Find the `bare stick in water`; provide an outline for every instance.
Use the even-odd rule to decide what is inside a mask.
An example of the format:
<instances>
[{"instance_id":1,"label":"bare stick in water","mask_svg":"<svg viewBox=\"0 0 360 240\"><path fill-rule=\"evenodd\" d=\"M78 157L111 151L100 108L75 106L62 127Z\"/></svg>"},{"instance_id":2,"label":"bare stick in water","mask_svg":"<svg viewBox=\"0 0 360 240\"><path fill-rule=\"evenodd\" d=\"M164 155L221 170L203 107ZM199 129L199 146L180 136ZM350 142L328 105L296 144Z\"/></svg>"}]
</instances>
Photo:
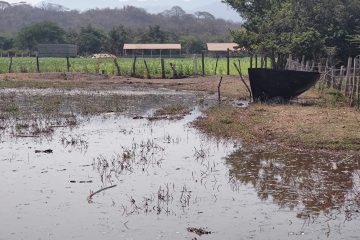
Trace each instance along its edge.
<instances>
[{"instance_id":1,"label":"bare stick in water","mask_svg":"<svg viewBox=\"0 0 360 240\"><path fill-rule=\"evenodd\" d=\"M250 95L250 101L252 98L252 93L249 87L245 81L242 74L240 65L239 67L238 67L235 62L234 65L239 74L241 80L244 84L246 88Z\"/></svg>"},{"instance_id":2,"label":"bare stick in water","mask_svg":"<svg viewBox=\"0 0 360 240\"><path fill-rule=\"evenodd\" d=\"M118 185L114 185L112 186L106 187L99 190L90 194L87 199L88 201L88 203L92 203L92 199L94 195L95 197L95 195L100 193L106 190L116 187Z\"/></svg>"},{"instance_id":3,"label":"bare stick in water","mask_svg":"<svg viewBox=\"0 0 360 240\"><path fill-rule=\"evenodd\" d=\"M218 86L218 99L219 105L221 102L221 82L222 84L223 77L221 76Z\"/></svg>"}]
</instances>

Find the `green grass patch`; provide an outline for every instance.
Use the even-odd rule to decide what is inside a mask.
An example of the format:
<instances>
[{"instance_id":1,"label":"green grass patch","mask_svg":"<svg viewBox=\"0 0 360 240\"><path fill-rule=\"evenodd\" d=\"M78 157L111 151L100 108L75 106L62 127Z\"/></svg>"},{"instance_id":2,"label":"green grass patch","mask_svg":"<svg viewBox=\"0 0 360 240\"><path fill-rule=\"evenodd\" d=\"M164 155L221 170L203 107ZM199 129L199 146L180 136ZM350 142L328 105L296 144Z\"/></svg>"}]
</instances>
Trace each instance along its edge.
<instances>
[{"instance_id":1,"label":"green grass patch","mask_svg":"<svg viewBox=\"0 0 360 240\"><path fill-rule=\"evenodd\" d=\"M255 138L250 130L247 125L247 121L244 121L239 117L237 109L229 106L216 106L211 108L206 112L206 116L198 119L194 123L194 125L203 131L213 136L219 137L230 138L240 138L247 141L251 141Z\"/></svg>"},{"instance_id":2,"label":"green grass patch","mask_svg":"<svg viewBox=\"0 0 360 240\"><path fill-rule=\"evenodd\" d=\"M71 65L70 72L82 73L97 74L103 73L110 75L116 75L117 71L112 59L73 58L69 60ZM193 58L165 58L165 71L168 78L171 73L170 63L175 64L177 70L180 75L189 76L193 76L195 71L194 66L195 66ZM136 75L146 77L147 74L144 60L146 60L149 68L150 74L153 78L157 77L161 77L161 63L159 58L138 58L136 62ZM58 58L40 58L40 72L66 72L67 70L66 59ZM12 72L15 73L32 73L37 72L36 63L36 58L24 57L25 58L18 57L13 59ZM230 75L238 75L233 63L238 64L240 59L241 66L244 75L247 75L247 69L250 65L250 61L248 57L243 58L232 58L230 61ZM119 58L118 61L122 75L126 76L130 76L132 72L133 58ZM215 75L216 58L207 57L205 60L205 75ZM225 75L227 70L227 62L225 58L219 58L216 75ZM8 72L10 60L9 58L0 58L0 73L4 73ZM201 59L198 59L198 73L202 75L202 71Z\"/></svg>"}]
</instances>

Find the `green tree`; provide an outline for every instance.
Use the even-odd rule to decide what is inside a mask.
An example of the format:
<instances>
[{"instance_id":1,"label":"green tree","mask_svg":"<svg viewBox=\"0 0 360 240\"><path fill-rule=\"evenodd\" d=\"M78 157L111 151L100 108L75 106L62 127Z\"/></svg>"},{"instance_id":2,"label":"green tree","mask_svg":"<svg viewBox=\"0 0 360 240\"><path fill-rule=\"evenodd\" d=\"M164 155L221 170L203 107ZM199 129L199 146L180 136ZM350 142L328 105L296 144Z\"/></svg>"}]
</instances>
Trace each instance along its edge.
<instances>
[{"instance_id":1,"label":"green tree","mask_svg":"<svg viewBox=\"0 0 360 240\"><path fill-rule=\"evenodd\" d=\"M332 53L334 53L336 58L345 61L350 56L354 56L360 53L349 40L348 36L356 34L356 26L360 25L360 0L300 0L296 1L298 5L297 10L301 17L308 27L314 28L320 35L323 39L324 44L323 45L325 49L331 49Z\"/></svg>"},{"instance_id":2,"label":"green tree","mask_svg":"<svg viewBox=\"0 0 360 240\"><path fill-rule=\"evenodd\" d=\"M79 54L83 55L87 55L97 53L99 53L105 50L106 48L107 37L104 32L91 26L91 25L86 26L88 27L83 28L82 27L78 36L77 42L79 49Z\"/></svg>"},{"instance_id":3,"label":"green tree","mask_svg":"<svg viewBox=\"0 0 360 240\"><path fill-rule=\"evenodd\" d=\"M8 50L14 47L14 39L12 37L6 36L1 36L0 34L0 49L4 50Z\"/></svg>"},{"instance_id":4,"label":"green tree","mask_svg":"<svg viewBox=\"0 0 360 240\"><path fill-rule=\"evenodd\" d=\"M187 54L200 53L201 53L201 51L205 49L205 43L200 39L194 36L191 36L187 35L185 36L181 36L180 38L180 42L182 46L182 48Z\"/></svg>"},{"instance_id":5,"label":"green tree","mask_svg":"<svg viewBox=\"0 0 360 240\"><path fill-rule=\"evenodd\" d=\"M245 47L250 51L257 52L266 53L271 56L275 67L282 68L285 64L285 56L291 53L300 58L303 55L314 59L326 56L327 49L332 49L338 59L345 59L349 55L357 54L347 37L353 33L354 27L360 25L360 0L263 0L259 1L251 0L222 0L237 10L244 19L243 29L232 32L236 42ZM274 62L276 58L279 62Z\"/></svg>"},{"instance_id":6,"label":"green tree","mask_svg":"<svg viewBox=\"0 0 360 240\"><path fill-rule=\"evenodd\" d=\"M131 38L131 30L125 28L125 27L121 25L116 27L112 28L108 34L108 46L107 46L109 50L112 54L117 55L117 56L122 54L124 44L127 42L129 42Z\"/></svg>"},{"instance_id":7,"label":"green tree","mask_svg":"<svg viewBox=\"0 0 360 240\"><path fill-rule=\"evenodd\" d=\"M156 26L149 26L149 27L148 31L145 32L140 39L141 39L140 41L144 43L165 43L167 39L167 34L166 32L161 30L159 25L154 25Z\"/></svg>"},{"instance_id":8,"label":"green tree","mask_svg":"<svg viewBox=\"0 0 360 240\"><path fill-rule=\"evenodd\" d=\"M178 6L175 6L170 9L171 10L166 10L161 13L161 15L168 17L181 17L185 15L186 13L182 8Z\"/></svg>"},{"instance_id":9,"label":"green tree","mask_svg":"<svg viewBox=\"0 0 360 240\"><path fill-rule=\"evenodd\" d=\"M32 51L35 50L38 44L42 44L51 43L51 44L62 43L64 42L65 32L63 29L53 22L45 22L35 23L20 30L16 37L16 42L17 46L21 49L27 49Z\"/></svg>"},{"instance_id":10,"label":"green tree","mask_svg":"<svg viewBox=\"0 0 360 240\"><path fill-rule=\"evenodd\" d=\"M194 15L199 19L210 20L214 20L216 19L215 16L214 16L208 12L202 11L197 11L199 12L195 12Z\"/></svg>"},{"instance_id":11,"label":"green tree","mask_svg":"<svg viewBox=\"0 0 360 240\"><path fill-rule=\"evenodd\" d=\"M78 43L79 33L77 32L73 29L70 29L66 32L65 37L65 42L71 44L76 44Z\"/></svg>"}]
</instances>

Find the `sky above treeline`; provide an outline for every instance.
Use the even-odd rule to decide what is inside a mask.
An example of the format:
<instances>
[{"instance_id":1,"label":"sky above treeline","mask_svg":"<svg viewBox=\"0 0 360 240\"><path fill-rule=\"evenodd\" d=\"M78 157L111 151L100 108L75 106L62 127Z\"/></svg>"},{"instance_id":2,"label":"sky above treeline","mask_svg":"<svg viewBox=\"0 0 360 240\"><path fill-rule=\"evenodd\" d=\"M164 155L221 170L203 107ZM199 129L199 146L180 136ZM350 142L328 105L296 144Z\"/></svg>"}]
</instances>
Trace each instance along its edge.
<instances>
[{"instance_id":1,"label":"sky above treeline","mask_svg":"<svg viewBox=\"0 0 360 240\"><path fill-rule=\"evenodd\" d=\"M149 13L159 13L174 6L179 6L189 13L193 13L197 11L206 11L212 14L216 17L234 21L239 23L241 19L237 13L225 4L220 1L222 0L100 0L49 0L45 1L37 0L26 0L25 2L32 5L37 5L43 2L58 4L71 9L81 10L81 11L93 8L102 8L111 7L109 8L122 7L128 5L139 7L146 9ZM17 3L21 1L8 0L7 2L12 3Z\"/></svg>"}]
</instances>

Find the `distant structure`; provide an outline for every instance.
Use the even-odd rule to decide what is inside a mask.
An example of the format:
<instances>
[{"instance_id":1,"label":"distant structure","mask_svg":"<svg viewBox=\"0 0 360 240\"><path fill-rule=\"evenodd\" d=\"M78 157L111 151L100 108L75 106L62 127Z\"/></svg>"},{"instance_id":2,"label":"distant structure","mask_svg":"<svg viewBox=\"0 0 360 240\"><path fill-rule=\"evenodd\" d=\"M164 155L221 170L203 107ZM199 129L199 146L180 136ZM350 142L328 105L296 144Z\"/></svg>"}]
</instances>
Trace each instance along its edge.
<instances>
[{"instance_id":1,"label":"distant structure","mask_svg":"<svg viewBox=\"0 0 360 240\"><path fill-rule=\"evenodd\" d=\"M242 49L239 48L238 44L234 43L207 43L207 49L209 53L213 53L217 55L222 55L227 53L228 50L228 48L230 52L238 52L242 50Z\"/></svg>"},{"instance_id":2,"label":"distant structure","mask_svg":"<svg viewBox=\"0 0 360 240\"><path fill-rule=\"evenodd\" d=\"M69 59L71 57L77 57L77 52L78 48L77 45L69 44L38 44L37 48L36 57L37 72L40 72L40 65L39 58L42 57L66 58L67 67L67 71L70 72L70 67L71 67Z\"/></svg>"},{"instance_id":3,"label":"distant structure","mask_svg":"<svg viewBox=\"0 0 360 240\"><path fill-rule=\"evenodd\" d=\"M180 56L181 54L181 44L124 44L123 53L124 56L145 56L156 57L161 56L159 57L166 56L170 57L175 56Z\"/></svg>"},{"instance_id":4,"label":"distant structure","mask_svg":"<svg viewBox=\"0 0 360 240\"><path fill-rule=\"evenodd\" d=\"M37 47L37 51L36 55L39 57L57 57L62 58L77 57L77 52L78 48L77 45L69 44L39 44Z\"/></svg>"}]
</instances>

